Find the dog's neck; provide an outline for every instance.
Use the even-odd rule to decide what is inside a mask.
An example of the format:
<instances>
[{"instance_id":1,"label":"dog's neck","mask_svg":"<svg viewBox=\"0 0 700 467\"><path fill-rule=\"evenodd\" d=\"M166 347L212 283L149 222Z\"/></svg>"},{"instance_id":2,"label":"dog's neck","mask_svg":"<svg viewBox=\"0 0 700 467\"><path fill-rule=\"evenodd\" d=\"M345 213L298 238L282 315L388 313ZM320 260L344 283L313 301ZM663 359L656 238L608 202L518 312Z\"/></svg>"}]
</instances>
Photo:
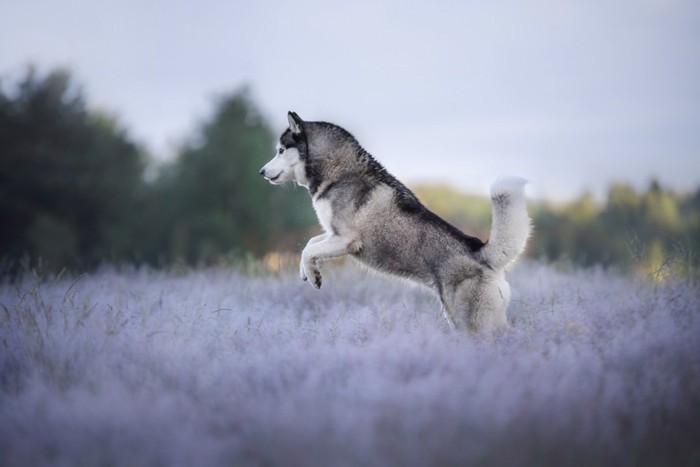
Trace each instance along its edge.
<instances>
[{"instance_id":1,"label":"dog's neck","mask_svg":"<svg viewBox=\"0 0 700 467\"><path fill-rule=\"evenodd\" d=\"M321 189L348 178L361 175L364 170L361 166L358 166L356 151L352 144L348 143L343 145L330 148L320 148L318 147L310 148L313 155L307 163L305 169L305 176L308 181L307 187L313 197L319 193Z\"/></svg>"}]
</instances>

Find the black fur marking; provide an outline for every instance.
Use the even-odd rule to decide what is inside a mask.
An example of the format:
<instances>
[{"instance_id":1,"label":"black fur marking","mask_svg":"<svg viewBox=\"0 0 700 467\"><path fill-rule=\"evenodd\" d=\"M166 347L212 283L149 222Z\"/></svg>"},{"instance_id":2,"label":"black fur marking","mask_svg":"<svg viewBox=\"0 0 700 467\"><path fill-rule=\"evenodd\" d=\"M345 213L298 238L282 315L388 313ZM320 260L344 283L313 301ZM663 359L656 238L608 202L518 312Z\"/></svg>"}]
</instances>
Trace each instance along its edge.
<instances>
[{"instance_id":1,"label":"black fur marking","mask_svg":"<svg viewBox=\"0 0 700 467\"><path fill-rule=\"evenodd\" d=\"M320 289L322 285L322 277L319 270L316 268L313 272L313 282L316 287L316 288Z\"/></svg>"},{"instance_id":2,"label":"black fur marking","mask_svg":"<svg viewBox=\"0 0 700 467\"><path fill-rule=\"evenodd\" d=\"M296 148L297 143L296 143L294 135L290 129L288 129L284 131L279 140L281 144L287 148Z\"/></svg>"},{"instance_id":3,"label":"black fur marking","mask_svg":"<svg viewBox=\"0 0 700 467\"><path fill-rule=\"evenodd\" d=\"M335 236L339 235L339 231L336 224L335 223L331 221L331 231L330 233Z\"/></svg>"},{"instance_id":4,"label":"black fur marking","mask_svg":"<svg viewBox=\"0 0 700 467\"><path fill-rule=\"evenodd\" d=\"M288 117L292 117L290 118L301 128L303 121L296 112L290 111L288 113Z\"/></svg>"},{"instance_id":5,"label":"black fur marking","mask_svg":"<svg viewBox=\"0 0 700 467\"><path fill-rule=\"evenodd\" d=\"M280 143L287 148L294 148L298 150L300 154L300 159L305 160L308 156L308 146L305 134L304 132L297 134L293 133L289 128L282 133L280 137Z\"/></svg>"},{"instance_id":6,"label":"black fur marking","mask_svg":"<svg viewBox=\"0 0 700 467\"><path fill-rule=\"evenodd\" d=\"M354 206L357 211L368 202L374 189L378 185L374 184L364 184L360 186L355 199L355 204Z\"/></svg>"},{"instance_id":7,"label":"black fur marking","mask_svg":"<svg viewBox=\"0 0 700 467\"><path fill-rule=\"evenodd\" d=\"M416 215L420 217L424 221L436 227L462 242L471 252L475 252L479 251L484 247L485 243L478 238L467 235L431 211L421 204L417 208Z\"/></svg>"},{"instance_id":8,"label":"black fur marking","mask_svg":"<svg viewBox=\"0 0 700 467\"><path fill-rule=\"evenodd\" d=\"M333 189L339 185L339 182L332 182L326 186L321 193L317 193L317 199L322 199L331 197L330 196L332 188Z\"/></svg>"},{"instance_id":9,"label":"black fur marking","mask_svg":"<svg viewBox=\"0 0 700 467\"><path fill-rule=\"evenodd\" d=\"M321 175L321 171L313 164L308 159L305 167L308 184L309 193L312 197L315 196L319 188L323 181L323 177Z\"/></svg>"},{"instance_id":10,"label":"black fur marking","mask_svg":"<svg viewBox=\"0 0 700 467\"><path fill-rule=\"evenodd\" d=\"M510 195L507 193L501 193L492 197L492 203L501 207L506 206L511 203L510 202Z\"/></svg>"},{"instance_id":11,"label":"black fur marking","mask_svg":"<svg viewBox=\"0 0 700 467\"><path fill-rule=\"evenodd\" d=\"M353 206L355 210L359 209L369 201L371 194L378 184L372 181L372 182L356 177L352 177L348 179L332 182L327 185L319 192L317 191L315 195L318 199L334 199L334 190L343 188L346 193L351 192L353 193L352 199L354 200Z\"/></svg>"}]
</instances>

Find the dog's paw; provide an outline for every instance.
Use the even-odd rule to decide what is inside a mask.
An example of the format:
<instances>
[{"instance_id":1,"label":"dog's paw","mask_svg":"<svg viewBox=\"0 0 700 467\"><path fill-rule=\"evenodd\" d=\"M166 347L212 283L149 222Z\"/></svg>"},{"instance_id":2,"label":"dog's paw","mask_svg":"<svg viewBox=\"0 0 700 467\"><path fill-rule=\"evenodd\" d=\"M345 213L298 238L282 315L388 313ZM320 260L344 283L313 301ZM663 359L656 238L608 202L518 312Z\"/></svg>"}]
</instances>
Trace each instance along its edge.
<instances>
[{"instance_id":1,"label":"dog's paw","mask_svg":"<svg viewBox=\"0 0 700 467\"><path fill-rule=\"evenodd\" d=\"M315 288L320 289L322 282L322 277L319 269L311 262L302 262L300 266L300 276L303 281L309 281Z\"/></svg>"}]
</instances>

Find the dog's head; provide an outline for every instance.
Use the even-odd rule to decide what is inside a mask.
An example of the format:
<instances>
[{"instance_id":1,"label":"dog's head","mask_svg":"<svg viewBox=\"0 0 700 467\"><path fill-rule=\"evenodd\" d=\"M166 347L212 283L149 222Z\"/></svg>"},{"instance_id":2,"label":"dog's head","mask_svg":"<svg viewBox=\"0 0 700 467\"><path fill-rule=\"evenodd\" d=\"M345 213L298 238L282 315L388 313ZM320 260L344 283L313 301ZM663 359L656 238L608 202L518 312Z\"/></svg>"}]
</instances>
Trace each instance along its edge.
<instances>
[{"instance_id":1,"label":"dog's head","mask_svg":"<svg viewBox=\"0 0 700 467\"><path fill-rule=\"evenodd\" d=\"M258 172L272 184L281 184L290 181L294 181L303 186L308 184L305 167L305 161L308 156L308 147L304 128L305 122L294 112L289 111L288 116L289 127L281 136L276 147L276 152L272 159Z\"/></svg>"}]
</instances>

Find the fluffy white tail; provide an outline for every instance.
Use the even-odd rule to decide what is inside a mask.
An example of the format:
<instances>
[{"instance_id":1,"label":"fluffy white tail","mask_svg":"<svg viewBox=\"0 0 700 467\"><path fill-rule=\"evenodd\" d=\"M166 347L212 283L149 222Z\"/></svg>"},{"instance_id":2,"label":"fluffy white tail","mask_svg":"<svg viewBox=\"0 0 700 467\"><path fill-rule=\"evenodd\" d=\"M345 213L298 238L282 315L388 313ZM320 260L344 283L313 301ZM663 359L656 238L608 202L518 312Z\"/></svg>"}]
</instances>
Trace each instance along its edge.
<instances>
[{"instance_id":1,"label":"fluffy white tail","mask_svg":"<svg viewBox=\"0 0 700 467\"><path fill-rule=\"evenodd\" d=\"M494 182L491 188L492 214L492 224L490 237L482 251L483 258L493 269L502 269L515 261L524 250L531 231L531 222L527 212L524 190L527 181L519 177L503 177Z\"/></svg>"}]
</instances>

